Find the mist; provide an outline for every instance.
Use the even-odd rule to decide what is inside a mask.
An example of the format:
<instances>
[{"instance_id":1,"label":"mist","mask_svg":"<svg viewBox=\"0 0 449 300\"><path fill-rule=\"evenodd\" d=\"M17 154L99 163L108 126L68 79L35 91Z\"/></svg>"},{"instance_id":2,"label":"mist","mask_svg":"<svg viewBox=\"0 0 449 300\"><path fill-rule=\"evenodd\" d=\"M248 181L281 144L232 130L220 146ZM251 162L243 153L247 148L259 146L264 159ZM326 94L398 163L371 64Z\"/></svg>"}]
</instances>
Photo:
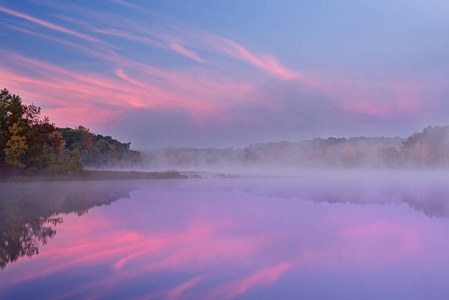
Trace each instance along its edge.
<instances>
[{"instance_id":1,"label":"mist","mask_svg":"<svg viewBox=\"0 0 449 300\"><path fill-rule=\"evenodd\" d=\"M428 127L405 138L365 137L315 139L298 142L291 142L287 141L255 144L240 148L202 148L172 147L147 151L143 153L142 170L161 170L172 169L182 171L191 171L240 175L278 175L291 176L308 174L315 172L340 171L392 171L396 172L407 171L441 171L448 170L449 164L449 127Z\"/></svg>"}]
</instances>

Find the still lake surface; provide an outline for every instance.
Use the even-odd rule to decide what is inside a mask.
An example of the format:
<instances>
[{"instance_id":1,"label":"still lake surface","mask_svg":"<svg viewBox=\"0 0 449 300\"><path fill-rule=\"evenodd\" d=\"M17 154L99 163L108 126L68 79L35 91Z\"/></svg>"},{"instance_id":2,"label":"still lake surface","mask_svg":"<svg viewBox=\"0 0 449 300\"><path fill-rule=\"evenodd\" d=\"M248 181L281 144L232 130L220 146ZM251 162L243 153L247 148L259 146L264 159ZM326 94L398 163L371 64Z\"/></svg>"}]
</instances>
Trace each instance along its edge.
<instances>
[{"instance_id":1,"label":"still lake surface","mask_svg":"<svg viewBox=\"0 0 449 300\"><path fill-rule=\"evenodd\" d=\"M445 175L424 175L417 176L321 176L297 178L186 179L176 180L25 183L0 183L0 265L0 299L346 299L449 299L449 185Z\"/></svg>"}]
</instances>

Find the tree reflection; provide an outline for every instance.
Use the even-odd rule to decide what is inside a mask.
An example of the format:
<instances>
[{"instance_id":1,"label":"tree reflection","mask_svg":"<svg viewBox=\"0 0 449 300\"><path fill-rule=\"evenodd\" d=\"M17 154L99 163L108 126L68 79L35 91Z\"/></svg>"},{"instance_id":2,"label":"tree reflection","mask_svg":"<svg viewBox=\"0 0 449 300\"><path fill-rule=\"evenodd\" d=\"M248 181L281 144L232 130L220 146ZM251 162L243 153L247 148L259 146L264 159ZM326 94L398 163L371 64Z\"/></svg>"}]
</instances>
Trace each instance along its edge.
<instances>
[{"instance_id":1,"label":"tree reflection","mask_svg":"<svg viewBox=\"0 0 449 300\"><path fill-rule=\"evenodd\" d=\"M424 191L412 193L408 192L403 194L404 200L409 206L418 211L422 211L425 215L429 217L442 218L449 218L449 188L446 186L434 186L434 187L425 189Z\"/></svg>"},{"instance_id":2,"label":"tree reflection","mask_svg":"<svg viewBox=\"0 0 449 300\"><path fill-rule=\"evenodd\" d=\"M357 205L372 204L395 204L405 203L413 209L417 211L422 212L425 216L433 218L449 218L449 186L446 182L437 180L425 180L421 181L417 180L402 180L397 182L383 181L376 181L370 182L363 179L356 179L328 180L324 179L322 180L309 181L305 180L278 182L274 185L266 184L258 184L240 185L238 189L246 193L265 197L285 199L296 199L327 203L348 203ZM235 190L235 186L231 188L224 186L223 189L230 191Z\"/></svg>"},{"instance_id":3,"label":"tree reflection","mask_svg":"<svg viewBox=\"0 0 449 300\"><path fill-rule=\"evenodd\" d=\"M38 254L40 244L44 245L56 235L56 226L64 221L60 214L75 213L80 216L86 213L93 207L97 206L108 205L121 198L129 198L129 192L134 189L131 183L121 182L110 183L80 182L60 182L58 183L12 183L0 185L0 268L4 269L8 263L16 262L20 257L26 256L31 257Z\"/></svg>"}]
</instances>

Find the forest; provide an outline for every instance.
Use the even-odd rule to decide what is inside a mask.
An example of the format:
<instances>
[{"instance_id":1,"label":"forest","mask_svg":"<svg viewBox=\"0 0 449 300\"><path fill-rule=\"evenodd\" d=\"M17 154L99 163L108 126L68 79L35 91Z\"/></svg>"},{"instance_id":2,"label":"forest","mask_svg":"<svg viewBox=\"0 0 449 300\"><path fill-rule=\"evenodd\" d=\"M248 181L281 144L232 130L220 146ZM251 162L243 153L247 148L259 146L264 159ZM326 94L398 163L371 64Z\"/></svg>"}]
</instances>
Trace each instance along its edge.
<instances>
[{"instance_id":1,"label":"forest","mask_svg":"<svg viewBox=\"0 0 449 300\"><path fill-rule=\"evenodd\" d=\"M68 128L58 128L46 117L41 117L41 108L33 104L29 105L23 104L21 99L18 95L10 94L7 89L3 89L0 94L0 174L4 176L19 175L31 176L35 175L48 176L71 175L80 174L86 168L115 168L126 167L131 168L141 164L141 153L130 149L130 143L122 143L109 136L96 135L81 125L74 129Z\"/></svg>"},{"instance_id":2,"label":"forest","mask_svg":"<svg viewBox=\"0 0 449 300\"><path fill-rule=\"evenodd\" d=\"M449 167L449 126L430 126L406 138L370 137L337 138L331 137L325 139L319 138L297 142L291 142L287 141L256 144L241 148L181 148L173 147L153 150L147 153L144 164L153 168L195 169L213 166L219 167L226 166L227 168L260 166L268 168L284 167L294 169L320 168L333 169L443 169Z\"/></svg>"}]
</instances>

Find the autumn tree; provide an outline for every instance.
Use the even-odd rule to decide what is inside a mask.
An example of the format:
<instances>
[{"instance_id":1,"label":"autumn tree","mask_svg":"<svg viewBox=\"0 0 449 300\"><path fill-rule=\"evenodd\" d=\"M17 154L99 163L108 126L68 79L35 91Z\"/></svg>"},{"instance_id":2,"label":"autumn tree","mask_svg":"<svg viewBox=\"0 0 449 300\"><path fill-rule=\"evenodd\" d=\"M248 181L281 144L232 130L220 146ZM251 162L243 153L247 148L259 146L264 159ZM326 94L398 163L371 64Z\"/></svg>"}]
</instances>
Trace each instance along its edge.
<instances>
[{"instance_id":1,"label":"autumn tree","mask_svg":"<svg viewBox=\"0 0 449 300\"><path fill-rule=\"evenodd\" d=\"M26 138L22 135L21 136L22 131L18 124L19 123L15 123L9 128L10 134L12 134L11 138L7 142L7 147L5 150L6 158L5 156L6 163L19 168L24 168L25 166L23 163L23 158L25 154L28 149L26 142Z\"/></svg>"},{"instance_id":2,"label":"autumn tree","mask_svg":"<svg viewBox=\"0 0 449 300\"><path fill-rule=\"evenodd\" d=\"M141 162L141 152L130 150L130 143L122 143L109 136L98 135L93 133L87 128L83 126L79 126L74 129L70 128L58 128L67 144L67 148L71 151L78 149L80 153L82 162L84 166L97 168L106 167L139 166Z\"/></svg>"},{"instance_id":3,"label":"autumn tree","mask_svg":"<svg viewBox=\"0 0 449 300\"><path fill-rule=\"evenodd\" d=\"M49 122L48 117L41 117L41 109L33 104L29 105L23 104L19 95L10 94L6 88L0 92L0 168L10 165L21 168L28 168L32 167L38 169L48 167L51 162L55 152L59 149L63 140L62 136L52 134L57 131L55 125Z\"/></svg>"},{"instance_id":4,"label":"autumn tree","mask_svg":"<svg viewBox=\"0 0 449 300\"><path fill-rule=\"evenodd\" d=\"M7 144L11 137L11 132L10 128L16 123L18 127L22 127L24 125L21 117L23 114L23 108L21 102L20 97L11 94L5 89L0 92L0 167L4 166L5 162L6 155L5 150L8 146Z\"/></svg>"}]
</instances>

